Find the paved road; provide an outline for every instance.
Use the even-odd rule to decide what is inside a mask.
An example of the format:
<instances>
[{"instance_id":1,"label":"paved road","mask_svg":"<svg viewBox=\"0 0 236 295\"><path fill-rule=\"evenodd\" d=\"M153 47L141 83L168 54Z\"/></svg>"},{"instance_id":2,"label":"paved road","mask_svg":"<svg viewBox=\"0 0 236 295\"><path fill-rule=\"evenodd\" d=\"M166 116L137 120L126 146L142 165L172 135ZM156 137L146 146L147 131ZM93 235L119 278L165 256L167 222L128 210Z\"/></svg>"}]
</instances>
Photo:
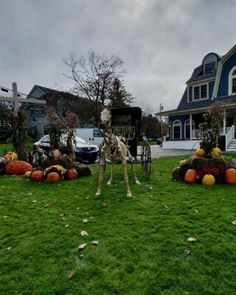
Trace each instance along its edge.
<instances>
[{"instance_id":1,"label":"paved road","mask_svg":"<svg viewBox=\"0 0 236 295\"><path fill-rule=\"evenodd\" d=\"M170 149L164 149L158 145L151 145L151 148L152 158L156 158L168 156L183 155L192 155L193 153L194 152L190 150L186 150Z\"/></svg>"}]
</instances>

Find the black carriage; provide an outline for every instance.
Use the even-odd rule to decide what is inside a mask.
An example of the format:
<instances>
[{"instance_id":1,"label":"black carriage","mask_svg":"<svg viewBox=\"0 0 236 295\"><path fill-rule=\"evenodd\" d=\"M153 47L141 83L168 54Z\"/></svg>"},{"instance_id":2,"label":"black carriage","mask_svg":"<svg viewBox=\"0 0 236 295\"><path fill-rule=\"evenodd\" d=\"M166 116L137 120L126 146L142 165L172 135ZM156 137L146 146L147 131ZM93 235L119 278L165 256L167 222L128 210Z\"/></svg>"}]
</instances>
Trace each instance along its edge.
<instances>
[{"instance_id":1,"label":"black carriage","mask_svg":"<svg viewBox=\"0 0 236 295\"><path fill-rule=\"evenodd\" d=\"M149 178L151 171L151 149L149 144L145 136L141 132L141 122L142 112L139 107L122 107L120 108L112 108L111 111L112 118L111 121L112 129L112 133L113 133L119 136L123 136L127 140L129 147L130 152L133 157L138 161L140 160L145 174Z\"/></svg>"}]
</instances>

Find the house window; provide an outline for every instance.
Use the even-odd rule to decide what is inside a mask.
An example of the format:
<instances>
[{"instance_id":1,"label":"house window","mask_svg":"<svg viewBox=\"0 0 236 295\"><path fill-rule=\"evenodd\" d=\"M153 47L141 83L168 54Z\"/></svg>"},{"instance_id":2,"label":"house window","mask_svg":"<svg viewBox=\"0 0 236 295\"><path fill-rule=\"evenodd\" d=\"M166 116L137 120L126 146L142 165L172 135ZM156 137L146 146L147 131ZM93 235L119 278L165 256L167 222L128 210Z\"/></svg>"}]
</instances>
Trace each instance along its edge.
<instances>
[{"instance_id":1,"label":"house window","mask_svg":"<svg viewBox=\"0 0 236 295\"><path fill-rule=\"evenodd\" d=\"M182 126L181 121L177 120L176 119L173 123L172 128L173 134L172 132L173 136L173 139L181 139L181 128Z\"/></svg>"},{"instance_id":2,"label":"house window","mask_svg":"<svg viewBox=\"0 0 236 295\"><path fill-rule=\"evenodd\" d=\"M204 75L206 74L210 74L215 72L217 66L218 58L217 60L217 55L213 53L208 54L204 59L203 62L203 69Z\"/></svg>"},{"instance_id":3,"label":"house window","mask_svg":"<svg viewBox=\"0 0 236 295\"><path fill-rule=\"evenodd\" d=\"M229 74L229 90L228 88L229 95L236 94L236 66L232 68Z\"/></svg>"},{"instance_id":4,"label":"house window","mask_svg":"<svg viewBox=\"0 0 236 295\"><path fill-rule=\"evenodd\" d=\"M200 95L199 90L199 86L195 87L194 88L194 100L198 100L200 97L199 93Z\"/></svg>"},{"instance_id":5,"label":"house window","mask_svg":"<svg viewBox=\"0 0 236 295\"><path fill-rule=\"evenodd\" d=\"M206 98L207 96L207 85L205 84L206 85L202 85L200 86L201 92L201 98Z\"/></svg>"},{"instance_id":6,"label":"house window","mask_svg":"<svg viewBox=\"0 0 236 295\"><path fill-rule=\"evenodd\" d=\"M212 63L206 63L205 66L205 74L209 74L214 72L215 68L215 62L210 62Z\"/></svg>"},{"instance_id":7,"label":"house window","mask_svg":"<svg viewBox=\"0 0 236 295\"><path fill-rule=\"evenodd\" d=\"M189 119L185 121L184 126L184 138L186 139L190 139L190 121ZM195 128L195 123L192 119L192 130L196 129Z\"/></svg>"},{"instance_id":8,"label":"house window","mask_svg":"<svg viewBox=\"0 0 236 295\"><path fill-rule=\"evenodd\" d=\"M198 85L193 87L194 91L193 89L193 100L195 100L206 99L208 96L208 89L207 84L201 84L203 85Z\"/></svg>"},{"instance_id":9,"label":"house window","mask_svg":"<svg viewBox=\"0 0 236 295\"><path fill-rule=\"evenodd\" d=\"M232 81L232 93L236 93L236 78L233 78Z\"/></svg>"}]
</instances>

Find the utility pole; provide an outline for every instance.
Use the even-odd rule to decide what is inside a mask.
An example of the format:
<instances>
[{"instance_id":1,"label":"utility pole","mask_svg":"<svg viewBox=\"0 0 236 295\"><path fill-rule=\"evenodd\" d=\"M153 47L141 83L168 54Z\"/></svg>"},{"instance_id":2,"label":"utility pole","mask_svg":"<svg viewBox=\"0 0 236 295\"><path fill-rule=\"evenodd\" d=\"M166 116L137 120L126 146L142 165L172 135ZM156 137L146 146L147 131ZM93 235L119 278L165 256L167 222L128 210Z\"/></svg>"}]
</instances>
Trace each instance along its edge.
<instances>
[{"instance_id":1,"label":"utility pole","mask_svg":"<svg viewBox=\"0 0 236 295\"><path fill-rule=\"evenodd\" d=\"M3 86L0 90L4 92L8 93L9 91L13 93L11 97L9 96L2 96L0 93L0 101L6 101L13 102L14 104L14 110L17 111L19 110L19 104L22 103L29 103L42 105L46 105L46 100L40 99L35 98L31 97L24 98L19 96L17 89L17 85L16 82L13 82L12 85L12 91L6 88L3 88Z\"/></svg>"},{"instance_id":2,"label":"utility pole","mask_svg":"<svg viewBox=\"0 0 236 295\"><path fill-rule=\"evenodd\" d=\"M160 114L160 137L162 138L162 117ZM160 103L160 113L164 110L164 107L162 103Z\"/></svg>"},{"instance_id":3,"label":"utility pole","mask_svg":"<svg viewBox=\"0 0 236 295\"><path fill-rule=\"evenodd\" d=\"M13 95L12 96L14 100L14 110L16 113L19 109L19 104L18 97L17 86L16 82L13 82L12 85L12 91Z\"/></svg>"}]
</instances>

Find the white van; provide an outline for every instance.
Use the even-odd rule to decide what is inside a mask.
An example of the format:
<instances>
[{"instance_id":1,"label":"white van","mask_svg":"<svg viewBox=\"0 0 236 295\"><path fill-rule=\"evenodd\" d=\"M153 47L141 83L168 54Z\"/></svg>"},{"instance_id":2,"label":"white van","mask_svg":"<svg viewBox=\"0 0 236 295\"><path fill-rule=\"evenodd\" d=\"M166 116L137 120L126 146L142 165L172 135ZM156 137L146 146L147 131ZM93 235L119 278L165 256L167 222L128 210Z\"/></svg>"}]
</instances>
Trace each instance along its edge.
<instances>
[{"instance_id":1,"label":"white van","mask_svg":"<svg viewBox=\"0 0 236 295\"><path fill-rule=\"evenodd\" d=\"M98 146L99 146L103 143L104 139L102 134L98 128L76 128L75 131L75 135L85 140L86 142L94 144Z\"/></svg>"}]
</instances>

